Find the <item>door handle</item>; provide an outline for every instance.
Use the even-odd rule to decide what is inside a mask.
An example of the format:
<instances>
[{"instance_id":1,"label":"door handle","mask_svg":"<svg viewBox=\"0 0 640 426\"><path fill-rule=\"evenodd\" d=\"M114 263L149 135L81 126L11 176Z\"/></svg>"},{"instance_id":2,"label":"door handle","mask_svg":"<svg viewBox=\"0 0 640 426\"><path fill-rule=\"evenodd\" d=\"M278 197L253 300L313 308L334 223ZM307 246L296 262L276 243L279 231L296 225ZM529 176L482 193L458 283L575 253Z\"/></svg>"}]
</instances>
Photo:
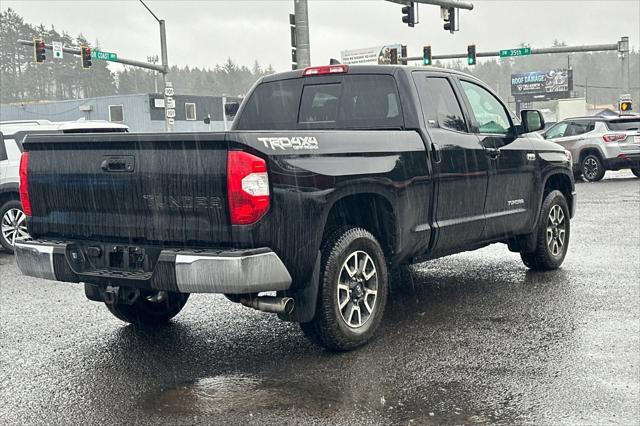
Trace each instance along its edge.
<instances>
[{"instance_id":1,"label":"door handle","mask_svg":"<svg viewBox=\"0 0 640 426\"><path fill-rule=\"evenodd\" d=\"M497 159L500 155L500 150L496 148L486 148L486 155L491 159Z\"/></svg>"}]
</instances>

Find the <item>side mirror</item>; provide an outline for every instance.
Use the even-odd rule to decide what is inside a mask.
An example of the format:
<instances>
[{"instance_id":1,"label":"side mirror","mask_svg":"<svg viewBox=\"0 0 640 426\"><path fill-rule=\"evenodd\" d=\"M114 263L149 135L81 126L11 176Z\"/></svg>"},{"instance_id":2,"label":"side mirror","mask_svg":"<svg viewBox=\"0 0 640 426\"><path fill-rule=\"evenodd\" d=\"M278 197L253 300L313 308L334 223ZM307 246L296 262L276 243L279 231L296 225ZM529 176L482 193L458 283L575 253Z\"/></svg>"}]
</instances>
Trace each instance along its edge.
<instances>
[{"instance_id":1,"label":"side mirror","mask_svg":"<svg viewBox=\"0 0 640 426\"><path fill-rule=\"evenodd\" d=\"M228 116L235 116L238 111L240 104L237 102L230 102L225 104L225 114Z\"/></svg>"},{"instance_id":2,"label":"side mirror","mask_svg":"<svg viewBox=\"0 0 640 426\"><path fill-rule=\"evenodd\" d=\"M525 110L527 109L521 111L521 120L523 129L523 133L528 133L537 131L542 129L545 127L545 123L544 118L541 112L537 110Z\"/></svg>"}]
</instances>

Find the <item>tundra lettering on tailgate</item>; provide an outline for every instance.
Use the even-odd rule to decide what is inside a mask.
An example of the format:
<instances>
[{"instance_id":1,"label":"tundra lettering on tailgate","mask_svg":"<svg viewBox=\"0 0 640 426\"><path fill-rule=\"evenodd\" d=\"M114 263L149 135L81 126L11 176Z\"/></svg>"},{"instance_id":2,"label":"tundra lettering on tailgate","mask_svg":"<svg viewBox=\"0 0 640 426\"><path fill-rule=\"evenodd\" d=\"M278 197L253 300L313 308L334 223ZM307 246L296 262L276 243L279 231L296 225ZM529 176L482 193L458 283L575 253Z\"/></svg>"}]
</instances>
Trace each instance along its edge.
<instances>
[{"instance_id":1,"label":"tundra lettering on tailgate","mask_svg":"<svg viewBox=\"0 0 640 426\"><path fill-rule=\"evenodd\" d=\"M182 208L187 209L193 208L198 209L206 209L221 208L221 201L220 197L212 196L213 197L203 196L168 196L157 194L146 194L142 196L148 207L153 210L176 209Z\"/></svg>"}]
</instances>

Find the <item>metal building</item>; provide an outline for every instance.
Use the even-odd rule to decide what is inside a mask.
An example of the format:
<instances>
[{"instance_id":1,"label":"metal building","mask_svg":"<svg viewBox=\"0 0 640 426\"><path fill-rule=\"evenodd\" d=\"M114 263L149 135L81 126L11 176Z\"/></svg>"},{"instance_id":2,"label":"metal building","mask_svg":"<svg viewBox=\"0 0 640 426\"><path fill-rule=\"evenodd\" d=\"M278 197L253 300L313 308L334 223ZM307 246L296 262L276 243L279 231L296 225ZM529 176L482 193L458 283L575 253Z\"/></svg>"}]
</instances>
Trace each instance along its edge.
<instances>
[{"instance_id":1,"label":"metal building","mask_svg":"<svg viewBox=\"0 0 640 426\"><path fill-rule=\"evenodd\" d=\"M165 132L164 109L164 100L161 94L133 94L60 101L23 103L0 105L0 121L44 119L54 121L70 121L82 118L89 120L105 120L128 125L131 132ZM223 115L224 108L223 102L240 101L236 98L227 98L218 96L174 95L176 113L174 131L179 132L212 131L225 130L225 119L228 127L231 125L231 119ZM210 125L203 122L210 115Z\"/></svg>"}]
</instances>

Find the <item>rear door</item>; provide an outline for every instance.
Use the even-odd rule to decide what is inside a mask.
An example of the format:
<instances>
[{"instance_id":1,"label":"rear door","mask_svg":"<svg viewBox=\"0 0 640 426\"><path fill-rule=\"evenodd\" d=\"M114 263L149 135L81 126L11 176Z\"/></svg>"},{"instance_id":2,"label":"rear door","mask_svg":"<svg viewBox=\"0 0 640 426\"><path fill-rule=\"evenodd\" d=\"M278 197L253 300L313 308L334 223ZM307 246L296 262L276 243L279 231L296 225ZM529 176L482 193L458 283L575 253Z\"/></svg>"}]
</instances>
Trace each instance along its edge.
<instances>
[{"instance_id":1,"label":"rear door","mask_svg":"<svg viewBox=\"0 0 640 426\"><path fill-rule=\"evenodd\" d=\"M503 102L487 88L475 81L460 78L459 82L466 104L473 118L473 129L481 145L486 148L490 164L487 194L484 212L486 217L484 239L493 239L527 231L535 215L533 213L537 207L531 204L534 198L536 157L531 141L526 137L518 137L511 116Z\"/></svg>"},{"instance_id":2,"label":"rear door","mask_svg":"<svg viewBox=\"0 0 640 426\"><path fill-rule=\"evenodd\" d=\"M484 210L489 162L485 150L471 131L459 99L454 90L452 78L447 74L416 72L412 74L417 87L424 118L433 146L436 159L434 166L437 188L434 225L437 230L437 240L433 251L440 254L454 251L480 239L485 225Z\"/></svg>"}]
</instances>

